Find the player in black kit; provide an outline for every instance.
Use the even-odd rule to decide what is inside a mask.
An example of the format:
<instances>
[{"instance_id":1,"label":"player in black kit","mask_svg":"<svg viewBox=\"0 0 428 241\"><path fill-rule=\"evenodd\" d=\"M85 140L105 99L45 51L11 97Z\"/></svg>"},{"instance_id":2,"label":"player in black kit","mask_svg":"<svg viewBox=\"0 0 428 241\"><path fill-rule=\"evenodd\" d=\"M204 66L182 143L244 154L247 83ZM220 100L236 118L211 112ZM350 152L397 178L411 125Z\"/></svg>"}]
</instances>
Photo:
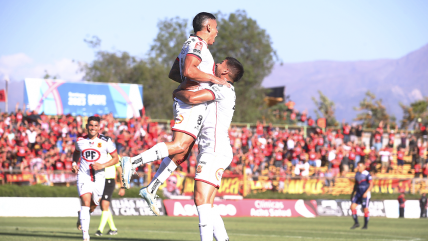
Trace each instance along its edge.
<instances>
[{"instance_id":1,"label":"player in black kit","mask_svg":"<svg viewBox=\"0 0 428 241\"><path fill-rule=\"evenodd\" d=\"M351 195L352 204L351 206L352 216L355 222L351 229L354 229L360 226L358 221L357 210L357 204L361 204L364 211L364 225L362 229L367 229L369 218L369 202L371 197L370 192L373 186L371 174L366 170L366 166L363 162L359 162L357 166L357 172L355 176L355 182L354 189Z\"/></svg>"}]
</instances>

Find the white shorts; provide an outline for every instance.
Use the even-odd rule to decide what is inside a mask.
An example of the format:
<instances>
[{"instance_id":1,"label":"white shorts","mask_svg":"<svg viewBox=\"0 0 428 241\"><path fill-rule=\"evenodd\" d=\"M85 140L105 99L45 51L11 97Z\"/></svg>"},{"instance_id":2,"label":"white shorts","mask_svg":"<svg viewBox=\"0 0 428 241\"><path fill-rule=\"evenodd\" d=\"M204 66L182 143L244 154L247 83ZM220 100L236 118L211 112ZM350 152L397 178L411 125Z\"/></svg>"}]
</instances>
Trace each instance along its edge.
<instances>
[{"instance_id":1,"label":"white shorts","mask_svg":"<svg viewBox=\"0 0 428 241\"><path fill-rule=\"evenodd\" d=\"M172 131L182 132L191 136L196 139L199 133L205 117L207 112L207 107L206 103L195 105L190 105L183 102L179 100L174 100L174 120L175 122L173 128L172 126Z\"/></svg>"},{"instance_id":2,"label":"white shorts","mask_svg":"<svg viewBox=\"0 0 428 241\"><path fill-rule=\"evenodd\" d=\"M221 179L225 169L232 163L233 156L225 156L220 154L208 153L200 153L197 158L197 166L196 170L195 181L201 181L211 185L219 189L221 183Z\"/></svg>"},{"instance_id":3,"label":"white shorts","mask_svg":"<svg viewBox=\"0 0 428 241\"><path fill-rule=\"evenodd\" d=\"M91 193L93 202L98 206L104 190L105 183L105 179L104 175L100 177L97 178L97 175L95 178L95 182L91 181L91 177L89 175L87 176L83 174L79 175L78 174L77 187L79 195L80 196L81 196L87 193Z\"/></svg>"}]
</instances>

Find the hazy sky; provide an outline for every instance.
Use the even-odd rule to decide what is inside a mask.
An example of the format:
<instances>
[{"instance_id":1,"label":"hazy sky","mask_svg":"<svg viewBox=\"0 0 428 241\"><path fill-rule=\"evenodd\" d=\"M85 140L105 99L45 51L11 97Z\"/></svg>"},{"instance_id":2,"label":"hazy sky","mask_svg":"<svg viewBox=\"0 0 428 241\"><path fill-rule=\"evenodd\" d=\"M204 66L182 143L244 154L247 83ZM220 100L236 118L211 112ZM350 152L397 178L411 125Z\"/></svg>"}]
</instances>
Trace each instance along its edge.
<instances>
[{"instance_id":1,"label":"hazy sky","mask_svg":"<svg viewBox=\"0 0 428 241\"><path fill-rule=\"evenodd\" d=\"M185 1L83 1L31 0L24 1L0 0L0 76L9 75L12 80L21 79L25 77L41 77L46 69L51 74L59 74L64 80L79 80L82 74L76 74L77 65L74 61L91 62L94 58L94 52L82 40L96 34L102 41L102 49L128 51L133 55L144 57L157 32L157 21L177 16L191 20L200 11L231 13L238 9L246 10L249 16L257 21L271 36L274 48L283 62L298 62L318 60L360 60L384 58L398 58L428 43L428 0L366 0L342 1L322 0L306 1L302 0L286 1L232 1L228 0L212 1L212 6L206 6L211 2Z\"/></svg>"}]
</instances>

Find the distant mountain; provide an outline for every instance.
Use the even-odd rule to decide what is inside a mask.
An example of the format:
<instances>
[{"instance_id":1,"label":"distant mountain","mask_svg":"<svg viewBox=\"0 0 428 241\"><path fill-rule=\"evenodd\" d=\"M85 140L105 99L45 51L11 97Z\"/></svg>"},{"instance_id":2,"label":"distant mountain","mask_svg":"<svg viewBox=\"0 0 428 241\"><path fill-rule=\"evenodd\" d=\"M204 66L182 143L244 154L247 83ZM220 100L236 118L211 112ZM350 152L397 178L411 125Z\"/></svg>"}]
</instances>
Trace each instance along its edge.
<instances>
[{"instance_id":1,"label":"distant mountain","mask_svg":"<svg viewBox=\"0 0 428 241\"><path fill-rule=\"evenodd\" d=\"M396 116L399 121L402 117L402 110L398 103L401 102L408 104L425 96L428 96L428 44L423 47L399 59L386 59L363 61L349 61L345 62L333 61L319 61L299 63L289 63L275 66L271 74L265 78L262 84L265 87L286 86L286 93L295 103L298 110L309 110L310 115L315 116L313 111L314 105L311 99L312 95L318 97L317 91L320 90L331 99L335 102L337 107L336 116L339 121L343 119L350 121L358 114L353 109L364 97L365 92L369 90L376 94L376 98L381 98L389 113Z\"/></svg>"}]
</instances>

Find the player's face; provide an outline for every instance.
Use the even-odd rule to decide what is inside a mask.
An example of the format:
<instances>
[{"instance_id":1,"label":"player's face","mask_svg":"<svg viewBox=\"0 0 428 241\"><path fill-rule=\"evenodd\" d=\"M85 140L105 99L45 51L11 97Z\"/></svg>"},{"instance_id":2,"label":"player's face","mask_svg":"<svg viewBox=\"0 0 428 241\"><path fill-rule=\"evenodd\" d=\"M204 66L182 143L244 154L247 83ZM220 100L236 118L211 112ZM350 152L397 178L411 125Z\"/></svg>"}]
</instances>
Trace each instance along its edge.
<instances>
[{"instance_id":1,"label":"player's face","mask_svg":"<svg viewBox=\"0 0 428 241\"><path fill-rule=\"evenodd\" d=\"M90 121L86 126L88 133L89 136L92 137L98 135L100 127L99 126L99 122L95 121Z\"/></svg>"},{"instance_id":2,"label":"player's face","mask_svg":"<svg viewBox=\"0 0 428 241\"><path fill-rule=\"evenodd\" d=\"M215 71L216 77L221 77L222 73L225 73L228 69L227 64L227 60L223 60L221 63L217 63L216 65L216 69Z\"/></svg>"},{"instance_id":3,"label":"player's face","mask_svg":"<svg viewBox=\"0 0 428 241\"><path fill-rule=\"evenodd\" d=\"M361 164L359 164L358 167L358 172L362 172L366 169L365 165Z\"/></svg>"},{"instance_id":4,"label":"player's face","mask_svg":"<svg viewBox=\"0 0 428 241\"><path fill-rule=\"evenodd\" d=\"M217 24L216 20L212 19L210 19L209 18L208 23L210 30L210 37L208 42L207 43L208 45L212 45L215 41L215 39L218 33Z\"/></svg>"}]
</instances>

